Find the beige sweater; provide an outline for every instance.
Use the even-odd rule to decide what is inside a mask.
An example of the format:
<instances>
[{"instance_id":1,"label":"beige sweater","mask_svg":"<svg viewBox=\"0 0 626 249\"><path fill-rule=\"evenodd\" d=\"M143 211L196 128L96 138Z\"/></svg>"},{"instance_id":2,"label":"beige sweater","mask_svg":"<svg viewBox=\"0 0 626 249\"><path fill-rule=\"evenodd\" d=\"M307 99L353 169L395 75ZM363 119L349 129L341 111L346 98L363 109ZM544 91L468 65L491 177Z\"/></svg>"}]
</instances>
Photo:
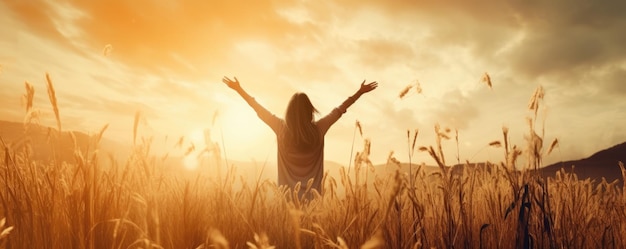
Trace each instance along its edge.
<instances>
[{"instance_id":1,"label":"beige sweater","mask_svg":"<svg viewBox=\"0 0 626 249\"><path fill-rule=\"evenodd\" d=\"M301 182L300 197L304 192L308 181L312 178L313 182L312 188L318 190L321 194L322 185L321 181L324 174L324 136L328 130L357 99L354 97L350 97L343 102L340 106L332 110L329 114L314 122L320 132L321 142L310 151L302 152L288 147L283 139L286 132L286 125L284 120L271 113L250 96L243 96L246 101L256 112L259 118L269 126L275 132L277 139L277 151L278 185L286 185L290 188L294 187L296 183Z\"/></svg>"}]
</instances>

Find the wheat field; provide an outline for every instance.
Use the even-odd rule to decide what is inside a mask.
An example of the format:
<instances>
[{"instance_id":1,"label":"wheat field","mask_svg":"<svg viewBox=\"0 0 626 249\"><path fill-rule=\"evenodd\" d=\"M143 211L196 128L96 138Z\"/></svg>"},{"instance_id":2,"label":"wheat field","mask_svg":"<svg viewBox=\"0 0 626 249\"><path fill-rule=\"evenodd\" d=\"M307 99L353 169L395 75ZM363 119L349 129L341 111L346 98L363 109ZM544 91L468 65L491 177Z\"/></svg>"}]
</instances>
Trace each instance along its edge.
<instances>
[{"instance_id":1,"label":"wheat field","mask_svg":"<svg viewBox=\"0 0 626 249\"><path fill-rule=\"evenodd\" d=\"M91 149L74 148L74 160L69 162L58 160L40 161L33 158L32 145L12 146L1 140L0 189L0 217L5 217L0 224L0 248L341 248L626 248L626 187L619 181L611 182L580 179L573 173L562 170L551 178L532 171L541 165L543 155L551 151L557 141L544 149L542 135L537 133L537 110L545 93L539 88L531 97L529 108L536 115L529 119L528 144L517 146L508 143L508 129L503 128L503 138L489 145L503 149L503 162L474 165L469 162L459 170L454 170L445 159L440 141L453 137L450 130L435 126L436 140L433 145L418 146L408 131L407 138L416 153L427 153L438 163L439 171L426 172L423 165L414 165L409 173L402 171L399 161L390 154L387 167L398 167L394 174L376 175L371 172L367 146L354 157L353 170L349 172L342 170L336 179L328 175L323 179L324 192L311 191L312 199L299 199L292 191L260 177L255 180L243 180L236 168L227 165L228 171L220 175L172 173L166 170L158 158L150 153L150 140L138 140L126 160L101 160L111 155L102 154L96 149L106 127L91 138ZM62 128L53 84L47 76L48 95L57 121L57 131ZM61 147L72 147L51 134L47 146L54 151ZM33 91L27 85L27 116L32 105ZM624 166L620 163L623 180L626 180ZM306 183L296 188L308 188Z\"/></svg>"}]
</instances>

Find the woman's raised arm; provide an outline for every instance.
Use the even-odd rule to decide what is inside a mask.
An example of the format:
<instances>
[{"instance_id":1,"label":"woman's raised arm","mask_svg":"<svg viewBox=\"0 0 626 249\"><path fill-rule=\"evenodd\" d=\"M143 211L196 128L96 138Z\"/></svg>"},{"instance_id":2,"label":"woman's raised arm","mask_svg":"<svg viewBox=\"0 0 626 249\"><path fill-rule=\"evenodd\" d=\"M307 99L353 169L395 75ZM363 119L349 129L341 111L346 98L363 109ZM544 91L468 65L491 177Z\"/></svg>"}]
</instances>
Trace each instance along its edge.
<instances>
[{"instance_id":1,"label":"woman's raised arm","mask_svg":"<svg viewBox=\"0 0 626 249\"><path fill-rule=\"evenodd\" d=\"M364 94L369 92L377 88L378 84L376 81L371 82L366 84L364 79L356 93L346 99L338 108L344 114L348 107L349 107L358 99Z\"/></svg>"},{"instance_id":2,"label":"woman's raised arm","mask_svg":"<svg viewBox=\"0 0 626 249\"><path fill-rule=\"evenodd\" d=\"M275 131L273 132L278 132L281 122L280 118L279 118L274 115L261 105L242 88L237 78L235 76L233 80L225 76L222 80L228 87L236 91L256 112L258 117Z\"/></svg>"},{"instance_id":3,"label":"woman's raised arm","mask_svg":"<svg viewBox=\"0 0 626 249\"><path fill-rule=\"evenodd\" d=\"M318 125L323 134L341 117L343 113L345 113L348 107L349 107L358 99L364 94L369 92L377 88L378 84L376 81L371 82L366 84L364 80L361 84L359 89L353 95L349 97L338 107L334 109L329 114L322 118L318 121Z\"/></svg>"}]
</instances>

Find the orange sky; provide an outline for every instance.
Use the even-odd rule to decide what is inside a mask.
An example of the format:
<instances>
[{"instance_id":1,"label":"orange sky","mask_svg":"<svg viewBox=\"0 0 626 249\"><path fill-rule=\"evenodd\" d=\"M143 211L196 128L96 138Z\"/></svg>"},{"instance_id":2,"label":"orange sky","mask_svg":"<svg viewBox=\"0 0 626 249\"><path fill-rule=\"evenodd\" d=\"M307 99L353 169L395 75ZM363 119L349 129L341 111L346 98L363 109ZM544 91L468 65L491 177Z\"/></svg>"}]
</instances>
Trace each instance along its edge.
<instances>
[{"instance_id":1,"label":"orange sky","mask_svg":"<svg viewBox=\"0 0 626 249\"><path fill-rule=\"evenodd\" d=\"M108 138L127 143L132 140L132 124L135 112L140 111L145 118L141 132L158 137L199 137L203 129L212 128L214 139L223 133L228 156L242 160L275 160L275 143L273 135L237 95L220 82L222 76L237 76L247 90L272 112L282 116L289 98L296 90L305 92L324 115L354 92L363 79L380 81L379 89L361 98L328 133L326 139L326 159L348 165L355 120L360 120L366 137L372 138L373 161L383 163L392 149L400 160L407 160L406 130L420 128L419 145L434 145L433 126L437 123L460 131L460 159L501 161L501 149L484 148L487 143L501 138L501 125L510 126L512 142L522 145L529 97L538 85L545 86L547 107L546 140L560 139L560 150L546 158L546 163L585 157L596 151L626 140L626 81L626 18L624 1L557 0L553 1L413 1L149 1L77 1L9 0L0 2L0 105L0 119L21 121L25 115L19 98L24 92L24 80L32 83L36 90L36 105L44 114L42 124L54 125L46 93L44 76L47 71L55 83L63 127L92 133L109 123ZM411 94L401 101L397 96L403 88L416 80L420 81L424 94ZM493 81L493 91L480 82L483 72L489 72ZM447 141L448 161L455 161L456 148L453 141ZM432 163L425 154L418 153L418 161ZM211 119L217 109L219 113L218 122L211 127ZM356 138L355 151L362 147L361 138ZM103 50L109 45L112 49L105 54Z\"/></svg>"}]
</instances>

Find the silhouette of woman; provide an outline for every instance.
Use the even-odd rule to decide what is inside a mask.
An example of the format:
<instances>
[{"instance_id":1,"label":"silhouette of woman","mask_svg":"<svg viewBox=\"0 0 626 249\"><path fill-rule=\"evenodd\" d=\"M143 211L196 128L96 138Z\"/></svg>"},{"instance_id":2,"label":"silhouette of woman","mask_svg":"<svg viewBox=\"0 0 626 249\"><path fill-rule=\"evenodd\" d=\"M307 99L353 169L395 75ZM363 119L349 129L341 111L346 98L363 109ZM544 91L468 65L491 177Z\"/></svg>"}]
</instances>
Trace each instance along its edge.
<instances>
[{"instance_id":1,"label":"silhouette of woman","mask_svg":"<svg viewBox=\"0 0 626 249\"><path fill-rule=\"evenodd\" d=\"M378 83L374 81L366 84L364 80L355 94L349 97L339 106L335 108L328 114L315 122L314 114L318 112L314 107L306 94L299 92L294 94L289 102L284 120L274 115L262 106L242 88L236 77L232 80L225 76L222 81L229 87L237 92L255 111L260 119L273 130L277 138L278 185L286 185L292 189L300 181L302 186L297 196L302 197L305 187L309 179L313 179L312 188L321 192L321 181L324 174L324 137L327 131L360 96L377 88Z\"/></svg>"}]
</instances>

